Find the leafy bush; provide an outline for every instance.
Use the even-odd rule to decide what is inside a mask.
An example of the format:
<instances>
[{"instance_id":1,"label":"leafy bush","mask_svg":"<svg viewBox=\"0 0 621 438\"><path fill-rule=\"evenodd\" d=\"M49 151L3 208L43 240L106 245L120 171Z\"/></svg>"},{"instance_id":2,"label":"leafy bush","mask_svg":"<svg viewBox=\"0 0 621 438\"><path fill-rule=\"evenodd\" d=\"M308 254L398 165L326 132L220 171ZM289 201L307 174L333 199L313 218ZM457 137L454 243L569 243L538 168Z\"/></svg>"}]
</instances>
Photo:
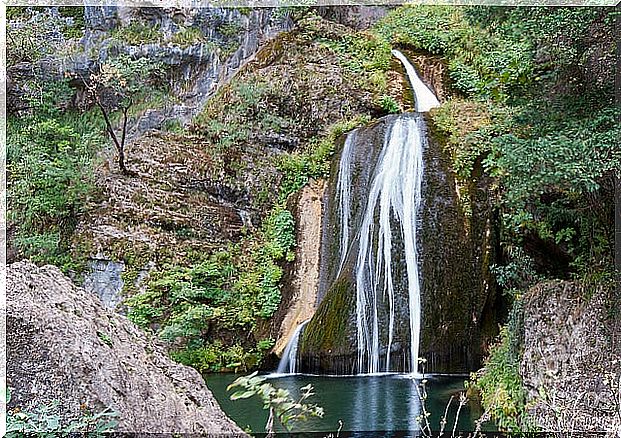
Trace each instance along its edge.
<instances>
[{"instance_id":1,"label":"leafy bush","mask_svg":"<svg viewBox=\"0 0 621 438\"><path fill-rule=\"evenodd\" d=\"M17 227L15 244L24 255L38 262L55 263L68 268L71 263L67 253L69 237L86 200L95 193L92 177L94 155L103 142L101 120L89 114L62 112L58 109L67 93L66 84L45 83L39 100L37 95L31 98L32 114L20 118L9 117L7 130L8 220Z\"/></svg>"},{"instance_id":2,"label":"leafy bush","mask_svg":"<svg viewBox=\"0 0 621 438\"><path fill-rule=\"evenodd\" d=\"M398 103L392 96L384 95L380 100L380 106L384 112L392 114L401 112L400 111L400 107Z\"/></svg>"},{"instance_id":3,"label":"leafy bush","mask_svg":"<svg viewBox=\"0 0 621 438\"><path fill-rule=\"evenodd\" d=\"M519 371L519 356L513 348L512 333L504 326L500 333L498 343L491 348L489 356L486 360L483 369L477 373L472 373L469 385L474 385L481 393L483 407L491 416L501 430L511 432L524 432L530 429L526 419L526 412L525 407L526 397Z\"/></svg>"},{"instance_id":4,"label":"leafy bush","mask_svg":"<svg viewBox=\"0 0 621 438\"><path fill-rule=\"evenodd\" d=\"M91 436L103 436L108 433L113 432L118 425L118 421L114 418L119 414L108 409L96 414L86 411L82 417L67 424L63 420L58 412L59 402L56 401L35 407L33 411L17 410L8 410L6 418L6 437L15 438L35 435L41 437L72 436L77 433L87 433ZM7 391L7 404L10 400L10 392Z\"/></svg>"},{"instance_id":5,"label":"leafy bush","mask_svg":"<svg viewBox=\"0 0 621 438\"><path fill-rule=\"evenodd\" d=\"M276 429L273 420L277 420L279 425L290 433L293 422L300 421L304 421L312 417L323 417L323 408L314 405L310 405L303 403L313 395L313 388L310 384L300 389L301 393L300 399L296 401L291 396L289 391L281 388L277 389L270 384L265 382L265 378L257 376L256 372L250 375L241 377L228 386L227 390L237 389L231 396L231 400L245 399L256 395L262 399L264 405L264 409L269 410L269 415L265 430L269 434L273 434Z\"/></svg>"}]
</instances>

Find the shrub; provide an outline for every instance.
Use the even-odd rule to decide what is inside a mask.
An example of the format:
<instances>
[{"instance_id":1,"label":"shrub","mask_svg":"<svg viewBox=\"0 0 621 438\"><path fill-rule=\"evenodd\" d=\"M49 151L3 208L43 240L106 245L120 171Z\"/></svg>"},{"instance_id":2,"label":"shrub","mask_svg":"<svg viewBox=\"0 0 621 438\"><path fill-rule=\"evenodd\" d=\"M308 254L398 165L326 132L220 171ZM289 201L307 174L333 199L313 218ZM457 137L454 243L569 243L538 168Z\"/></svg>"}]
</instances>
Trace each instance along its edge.
<instances>
[{"instance_id":1,"label":"shrub","mask_svg":"<svg viewBox=\"0 0 621 438\"><path fill-rule=\"evenodd\" d=\"M94 155L103 142L100 120L89 115L61 111L55 106L59 103L47 95L57 93L56 98L61 100L65 89L61 85L45 84L50 89L42 92L45 104L32 108L33 113L19 119L11 116L8 121L7 137L8 203L8 220L17 227L15 243L24 255L38 262L56 263L67 268L72 264L68 252L68 240L87 199L95 194L92 178Z\"/></svg>"},{"instance_id":2,"label":"shrub","mask_svg":"<svg viewBox=\"0 0 621 438\"><path fill-rule=\"evenodd\" d=\"M498 343L492 347L482 370L477 373L472 373L469 385L473 385L481 392L483 408L490 413L491 417L501 430L511 432L525 432L531 429L526 419L525 400L525 392L519 372L519 356L513 348L512 333L504 326L500 333Z\"/></svg>"},{"instance_id":3,"label":"shrub","mask_svg":"<svg viewBox=\"0 0 621 438\"><path fill-rule=\"evenodd\" d=\"M54 401L47 404L40 405L31 410L8 410L6 418L6 436L12 438L27 436L72 436L77 433L87 433L91 436L99 437L114 431L119 424L115 418L119 414L108 409L96 414L86 411L82 417L67 424L58 412L59 401ZM11 399L10 391L7 391L7 404Z\"/></svg>"},{"instance_id":4,"label":"shrub","mask_svg":"<svg viewBox=\"0 0 621 438\"><path fill-rule=\"evenodd\" d=\"M272 435L276 428L273 420L277 420L279 425L287 431L291 432L291 427L295 421L304 421L311 417L323 417L323 409L315 405L310 405L303 403L313 395L313 387L308 385L300 389L301 395L300 399L296 400L292 398L288 390L280 388L276 389L270 384L265 382L265 378L257 376L256 372L248 376L240 377L228 386L227 390L237 389L231 396L231 400L245 399L257 395L263 400L264 409L269 410L269 415L266 426L266 431L268 435Z\"/></svg>"}]
</instances>

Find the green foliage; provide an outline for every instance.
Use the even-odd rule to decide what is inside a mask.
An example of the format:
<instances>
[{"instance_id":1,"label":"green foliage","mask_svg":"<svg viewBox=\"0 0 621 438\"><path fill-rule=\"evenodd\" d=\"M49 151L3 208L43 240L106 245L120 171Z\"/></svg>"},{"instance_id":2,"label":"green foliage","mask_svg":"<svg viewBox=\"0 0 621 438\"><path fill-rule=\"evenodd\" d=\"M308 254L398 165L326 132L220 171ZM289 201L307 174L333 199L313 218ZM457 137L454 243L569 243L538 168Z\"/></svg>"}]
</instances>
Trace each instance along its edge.
<instances>
[{"instance_id":1,"label":"green foliage","mask_svg":"<svg viewBox=\"0 0 621 438\"><path fill-rule=\"evenodd\" d=\"M531 47L528 41L499 38L484 29L469 23L462 9L449 6L419 6L400 7L391 12L373 28L376 33L394 45L403 45L445 57L448 62L448 71L452 87L466 95L503 100L513 91L523 88L529 82L532 70Z\"/></svg>"},{"instance_id":2,"label":"green foliage","mask_svg":"<svg viewBox=\"0 0 621 438\"><path fill-rule=\"evenodd\" d=\"M115 430L118 425L116 418L119 414L108 409L95 414L87 411L78 419L66 424L58 412L59 403L56 401L35 407L33 411L9 410L6 417L6 437L19 438L34 435L40 437L63 437L72 436L77 433L87 433L91 436L102 436ZM7 404L10 400L10 391L8 397Z\"/></svg>"},{"instance_id":3,"label":"green foliage","mask_svg":"<svg viewBox=\"0 0 621 438\"><path fill-rule=\"evenodd\" d=\"M248 122L264 110L264 100L269 91L268 85L258 81L239 81L233 80L230 86L225 87L214 100L218 105L207 105L204 111L194 118L193 122L194 130L204 135L215 147L217 152L224 152L248 140L250 133Z\"/></svg>"},{"instance_id":4,"label":"green foliage","mask_svg":"<svg viewBox=\"0 0 621 438\"><path fill-rule=\"evenodd\" d=\"M111 37L120 42L131 45L138 45L156 43L161 43L163 40L163 34L158 25L148 25L138 21L134 21L128 25L116 27L111 33Z\"/></svg>"},{"instance_id":5,"label":"green foliage","mask_svg":"<svg viewBox=\"0 0 621 438\"><path fill-rule=\"evenodd\" d=\"M501 430L511 432L527 432L531 427L526 420L525 401L526 397L519 371L519 356L513 348L512 333L504 326L501 330L498 343L491 348L489 356L486 360L482 372L471 374L471 382L467 385L472 385L481 392L483 407L491 416Z\"/></svg>"},{"instance_id":6,"label":"green foliage","mask_svg":"<svg viewBox=\"0 0 621 438\"><path fill-rule=\"evenodd\" d=\"M104 106L110 112L130 106L144 98L146 93L151 92L154 86L162 82L164 75L163 65L150 59L142 57L133 59L127 55L121 55L104 61L97 73L91 75L86 84L88 91L88 96L93 102L97 102Z\"/></svg>"},{"instance_id":7,"label":"green foliage","mask_svg":"<svg viewBox=\"0 0 621 438\"><path fill-rule=\"evenodd\" d=\"M391 53L391 46L386 40L372 33L357 32L353 33L332 35L329 39L321 39L322 44L336 53L339 57L339 61L345 68L347 73L362 86L378 93L384 92L386 85L386 72L390 69Z\"/></svg>"},{"instance_id":8,"label":"green foliage","mask_svg":"<svg viewBox=\"0 0 621 438\"><path fill-rule=\"evenodd\" d=\"M573 260L571 266L577 273L586 273L593 269L606 270L612 266L612 238L611 210L604 206L612 201L611 179L621 166L621 156L617 145L620 129L617 123L619 112L612 102L612 93L605 75L593 66L598 78L591 80L578 73L599 41L588 36L596 28L598 33L610 28L610 13L596 8L505 8L473 7L456 11L449 7L434 9L417 7L396 10L378 25L378 31L396 41L444 55L448 62L452 86L478 98L491 98L484 102L459 99L449 100L431 114L453 157L453 168L461 181L460 197L467 211L470 202L468 190L469 181L482 173L495 179L492 188L497 187L496 195L503 213L503 238L509 246L519 245L523 236L532 235L555 246ZM513 46L521 53L514 59L529 58L517 69L480 69L487 61L503 66L500 60L477 60L482 56L488 59L494 52L481 49L493 41L497 47ZM481 80L517 85L499 88L500 94L483 92L474 79L475 75ZM522 87L518 72L527 67L535 80ZM434 18L429 22L439 26L403 28L403 24ZM556 43L568 46L567 54L554 52ZM456 24L449 30L433 20ZM463 36L471 34L471 44L466 46ZM578 81L591 82L590 89ZM438 32L443 36L430 38Z\"/></svg>"},{"instance_id":9,"label":"green foliage","mask_svg":"<svg viewBox=\"0 0 621 438\"><path fill-rule=\"evenodd\" d=\"M40 95L31 97L32 114L19 118L10 117L7 129L8 213L8 220L16 226L15 246L26 256L37 262L54 263L71 269L71 261L68 255L68 239L76 223L76 217L81 212L85 202L94 192L92 177L94 155L103 142L101 120L89 114L80 114L72 112L61 112L58 108L67 98L66 83L40 83Z\"/></svg>"},{"instance_id":10,"label":"green foliage","mask_svg":"<svg viewBox=\"0 0 621 438\"><path fill-rule=\"evenodd\" d=\"M182 48L186 48L198 43L205 42L206 39L201 30L197 27L181 27L177 32L173 34L170 40L171 43L178 45Z\"/></svg>"},{"instance_id":11,"label":"green foliage","mask_svg":"<svg viewBox=\"0 0 621 438\"><path fill-rule=\"evenodd\" d=\"M218 253L189 267L170 266L152 275L146 290L127 299L128 317L139 326L157 328L158 335L172 346L172 357L185 364L193 366L203 372L239 369L248 370L258 365L273 341L262 340L255 346L240 342L224 344L215 340L224 331L252 330L258 318L270 318L277 309L281 301L280 282L283 272L280 264L294 260L295 226L293 215L281 205L277 205L267 217L259 233L227 252ZM242 251L244 244L249 246Z\"/></svg>"},{"instance_id":12,"label":"green foliage","mask_svg":"<svg viewBox=\"0 0 621 438\"><path fill-rule=\"evenodd\" d=\"M521 290L525 290L536 283L541 278L536 272L533 260L520 246L509 246L506 250L506 255L508 259L508 263L502 266L498 265L494 265L490 267L490 271L494 274L497 282L504 292L512 296L516 296Z\"/></svg>"},{"instance_id":13,"label":"green foliage","mask_svg":"<svg viewBox=\"0 0 621 438\"><path fill-rule=\"evenodd\" d=\"M232 384L228 386L227 390L237 389L231 396L231 400L245 399L255 396L259 396L263 402L264 409L269 410L269 417L266 426L266 432L270 434L275 432L274 420L277 420L279 425L289 432L296 421L305 421L312 417L323 417L323 408L317 406L312 404L306 404L305 401L313 395L313 388L310 384L300 389L301 393L299 400L293 399L289 391L281 388L276 389L262 377L257 376L257 372L237 379Z\"/></svg>"},{"instance_id":14,"label":"green foliage","mask_svg":"<svg viewBox=\"0 0 621 438\"><path fill-rule=\"evenodd\" d=\"M63 17L68 17L72 19L72 25L66 25L63 30L63 34L68 38L81 38L84 33L85 26L84 13L84 6L60 6L58 8L59 14Z\"/></svg>"},{"instance_id":15,"label":"green foliage","mask_svg":"<svg viewBox=\"0 0 621 438\"><path fill-rule=\"evenodd\" d=\"M395 114L400 112L400 107L397 101L391 96L387 95L383 95L381 99L380 100L380 106L384 112L392 114L394 113Z\"/></svg>"},{"instance_id":16,"label":"green foliage","mask_svg":"<svg viewBox=\"0 0 621 438\"><path fill-rule=\"evenodd\" d=\"M193 367L202 373L229 371L240 372L255 368L260 364L265 354L274 344L273 339L266 339L258 342L255 348L250 349L244 348L241 344L237 343L227 347L218 340L203 345L197 348L187 348L172 353L173 359L186 365Z\"/></svg>"},{"instance_id":17,"label":"green foliage","mask_svg":"<svg viewBox=\"0 0 621 438\"><path fill-rule=\"evenodd\" d=\"M281 156L280 161L276 163L278 168L283 172L279 197L280 202L285 202L289 195L296 192L306 185L310 179L326 177L329 175L330 161L334 153L337 140L345 133L369 122L369 118L364 116L358 116L351 119L346 119L336 123L330 129L327 135L323 138L310 144L308 150L300 153L294 153Z\"/></svg>"}]
</instances>

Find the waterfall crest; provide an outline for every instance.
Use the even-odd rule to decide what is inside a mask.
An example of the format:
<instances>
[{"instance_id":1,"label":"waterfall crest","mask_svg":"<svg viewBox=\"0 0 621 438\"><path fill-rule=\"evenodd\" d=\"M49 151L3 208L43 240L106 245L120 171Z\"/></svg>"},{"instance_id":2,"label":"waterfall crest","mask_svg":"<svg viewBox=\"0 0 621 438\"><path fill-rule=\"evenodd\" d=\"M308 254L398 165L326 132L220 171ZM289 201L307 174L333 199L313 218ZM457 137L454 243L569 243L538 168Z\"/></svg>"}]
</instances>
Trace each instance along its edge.
<instances>
[{"instance_id":1,"label":"waterfall crest","mask_svg":"<svg viewBox=\"0 0 621 438\"><path fill-rule=\"evenodd\" d=\"M434 93L429 88L419 77L414 67L409 61L400 51L393 49L392 54L399 59L404 66L409 80L412 87L415 98L415 110L418 112L426 112L435 107L441 106Z\"/></svg>"}]
</instances>

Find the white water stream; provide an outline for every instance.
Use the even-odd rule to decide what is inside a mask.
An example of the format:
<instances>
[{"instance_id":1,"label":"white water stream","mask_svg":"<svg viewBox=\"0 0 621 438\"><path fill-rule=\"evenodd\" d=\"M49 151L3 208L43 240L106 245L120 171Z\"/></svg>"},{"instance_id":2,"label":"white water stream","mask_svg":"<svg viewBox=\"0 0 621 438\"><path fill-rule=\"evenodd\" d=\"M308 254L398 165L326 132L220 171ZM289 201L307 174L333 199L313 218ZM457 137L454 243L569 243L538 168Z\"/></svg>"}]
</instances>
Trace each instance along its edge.
<instances>
[{"instance_id":1,"label":"white water stream","mask_svg":"<svg viewBox=\"0 0 621 438\"><path fill-rule=\"evenodd\" d=\"M387 130L382 151L375 170L360 231L358 255L356 265L356 316L358 351L358 373L390 372L395 322L395 285L393 269L393 229L390 222L398 221L400 229L406 267L410 338L410 371L416 373L418 369L418 354L420 339L421 313L420 282L417 247L417 218L422 197L423 153L427 141L424 119L420 117L399 116ZM401 52L393 49L393 53L404 65L414 92L417 112L423 112L440 105L437 98L417 75L414 68ZM380 369L380 331L386 322L380 321L378 307L384 299L388 301L387 342L383 345L386 355L384 369ZM349 164L343 166L343 160L350 160L349 153L343 152L340 168L348 168ZM342 235L347 227L348 219L341 217ZM341 192L340 200L348 199L349 193ZM341 206L341 212L350 211Z\"/></svg>"},{"instance_id":2,"label":"white water stream","mask_svg":"<svg viewBox=\"0 0 621 438\"><path fill-rule=\"evenodd\" d=\"M310 320L307 320L296 327L294 332L284 351L277 370L277 374L289 373L294 374L297 372L298 364L297 354L300 334L305 326Z\"/></svg>"},{"instance_id":3,"label":"white water stream","mask_svg":"<svg viewBox=\"0 0 621 438\"><path fill-rule=\"evenodd\" d=\"M358 352L358 374L374 374L390 371L395 327L395 274L393 270L393 238L401 238L404 254L398 257L405 261L410 335L410 372L417 374L421 319L421 284L418 266L417 237L418 214L422 198L423 154L427 142L424 118L402 115L395 118L387 128L381 153L375 168L358 237L359 241L355 272L356 294L356 317ZM337 192L340 221L340 249L339 272L343 267L350 247L351 189L352 156L356 141L356 130L347 136L341 155L337 185ZM416 112L425 112L440 105L435 95L420 79L414 67L401 52L393 49L392 54L403 63L413 90ZM277 373L295 373L297 369L297 353L300 334L307 321L297 327L284 352ZM387 302L388 308L388 322L380 320L380 307ZM380 349L385 351L385 362L380 359ZM382 330L386 337L381 343ZM401 236L392 236L396 230Z\"/></svg>"}]
</instances>

